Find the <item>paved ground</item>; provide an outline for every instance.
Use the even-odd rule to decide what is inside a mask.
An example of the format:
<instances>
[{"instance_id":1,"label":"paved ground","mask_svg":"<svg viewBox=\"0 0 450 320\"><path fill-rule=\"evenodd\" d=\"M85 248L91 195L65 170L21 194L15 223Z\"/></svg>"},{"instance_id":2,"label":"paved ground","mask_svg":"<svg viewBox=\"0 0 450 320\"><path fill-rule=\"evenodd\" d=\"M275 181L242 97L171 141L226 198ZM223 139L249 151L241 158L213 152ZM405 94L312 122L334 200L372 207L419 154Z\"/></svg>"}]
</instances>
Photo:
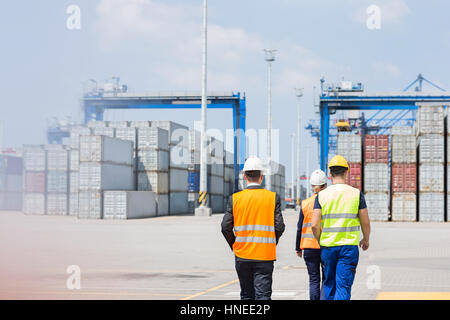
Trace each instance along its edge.
<instances>
[{"instance_id":1,"label":"paved ground","mask_svg":"<svg viewBox=\"0 0 450 320\"><path fill-rule=\"evenodd\" d=\"M80 220L70 217L40 216L26 216L17 212L0 212L0 299L26 298L55 299L239 299L239 286L234 268L233 255L220 233L221 214L210 217L179 216L129 221L112 221ZM352 295L352 299L429 298L450 298L450 223L372 223L373 231L370 250L361 253ZM293 210L286 210L284 215L287 228L278 246L278 260L275 265L273 293L273 299L308 299L308 279L304 262L295 255L294 249L297 215ZM79 266L81 274L81 290L69 290L66 285L71 274L65 273L70 265Z\"/></svg>"}]
</instances>

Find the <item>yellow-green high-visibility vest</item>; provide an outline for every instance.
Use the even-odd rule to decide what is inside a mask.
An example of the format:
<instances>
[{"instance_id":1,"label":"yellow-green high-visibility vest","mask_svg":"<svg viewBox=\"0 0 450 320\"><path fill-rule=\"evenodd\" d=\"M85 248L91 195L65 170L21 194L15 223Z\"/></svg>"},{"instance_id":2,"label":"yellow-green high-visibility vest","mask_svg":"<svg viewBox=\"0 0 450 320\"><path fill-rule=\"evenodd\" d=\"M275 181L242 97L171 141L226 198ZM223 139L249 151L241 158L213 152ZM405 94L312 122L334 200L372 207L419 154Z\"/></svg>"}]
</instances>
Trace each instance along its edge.
<instances>
[{"instance_id":1,"label":"yellow-green high-visibility vest","mask_svg":"<svg viewBox=\"0 0 450 320\"><path fill-rule=\"evenodd\" d=\"M322 208L322 231L320 239L320 245L326 247L330 247L346 245L359 245L360 224L359 215L360 190L345 184L335 184L318 193L318 200Z\"/></svg>"}]
</instances>

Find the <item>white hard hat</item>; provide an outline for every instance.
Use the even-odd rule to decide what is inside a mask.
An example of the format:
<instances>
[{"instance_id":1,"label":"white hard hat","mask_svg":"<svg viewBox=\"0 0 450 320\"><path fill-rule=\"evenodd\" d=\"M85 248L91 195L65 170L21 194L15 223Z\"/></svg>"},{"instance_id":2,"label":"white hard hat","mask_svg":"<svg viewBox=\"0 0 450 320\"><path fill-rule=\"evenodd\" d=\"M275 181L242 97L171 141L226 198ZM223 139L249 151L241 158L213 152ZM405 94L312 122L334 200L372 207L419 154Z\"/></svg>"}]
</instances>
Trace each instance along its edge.
<instances>
[{"instance_id":1,"label":"white hard hat","mask_svg":"<svg viewBox=\"0 0 450 320\"><path fill-rule=\"evenodd\" d=\"M244 165L243 171L264 171L264 166L262 160L255 156L250 156L246 161Z\"/></svg>"},{"instance_id":2,"label":"white hard hat","mask_svg":"<svg viewBox=\"0 0 450 320\"><path fill-rule=\"evenodd\" d=\"M325 172L319 169L316 169L312 174L310 178L310 184L314 186L318 186L322 185L327 184L327 180L328 180L326 175Z\"/></svg>"}]
</instances>

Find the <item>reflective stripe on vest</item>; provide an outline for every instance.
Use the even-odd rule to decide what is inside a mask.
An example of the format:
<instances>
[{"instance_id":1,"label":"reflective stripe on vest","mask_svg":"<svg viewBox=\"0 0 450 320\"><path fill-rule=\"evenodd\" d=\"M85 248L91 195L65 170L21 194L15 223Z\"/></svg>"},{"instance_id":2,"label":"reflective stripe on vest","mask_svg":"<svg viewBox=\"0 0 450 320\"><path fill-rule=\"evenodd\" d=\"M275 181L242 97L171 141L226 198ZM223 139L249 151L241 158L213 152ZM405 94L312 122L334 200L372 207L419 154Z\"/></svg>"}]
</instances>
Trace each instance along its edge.
<instances>
[{"instance_id":1,"label":"reflective stripe on vest","mask_svg":"<svg viewBox=\"0 0 450 320\"><path fill-rule=\"evenodd\" d=\"M315 238L312 231L312 219L314 204L317 194L314 195L307 199L302 201L301 206L304 217L302 228L302 233L300 243L300 250L307 249L319 249L320 247L319 243Z\"/></svg>"},{"instance_id":2,"label":"reflective stripe on vest","mask_svg":"<svg viewBox=\"0 0 450 320\"><path fill-rule=\"evenodd\" d=\"M344 184L337 184L329 187L318 194L320 204L322 208L322 231L320 241L321 246L329 247L345 245L358 245L359 241L360 227L360 222L358 214L359 210L360 190Z\"/></svg>"},{"instance_id":3,"label":"reflective stripe on vest","mask_svg":"<svg viewBox=\"0 0 450 320\"><path fill-rule=\"evenodd\" d=\"M233 245L233 250L236 256L244 259L269 261L276 260L276 241L274 219L276 193L263 189L247 189L240 192L233 194L233 207L234 229L236 235L236 239Z\"/></svg>"}]
</instances>

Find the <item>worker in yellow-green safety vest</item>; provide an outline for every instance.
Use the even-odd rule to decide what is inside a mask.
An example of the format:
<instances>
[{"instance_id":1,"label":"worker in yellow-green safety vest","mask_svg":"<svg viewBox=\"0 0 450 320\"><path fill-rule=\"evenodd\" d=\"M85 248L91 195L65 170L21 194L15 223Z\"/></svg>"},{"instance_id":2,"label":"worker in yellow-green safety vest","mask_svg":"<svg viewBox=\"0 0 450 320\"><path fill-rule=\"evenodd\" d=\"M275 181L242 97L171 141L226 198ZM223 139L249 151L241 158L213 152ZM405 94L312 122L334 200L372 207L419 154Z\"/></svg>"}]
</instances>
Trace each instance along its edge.
<instances>
[{"instance_id":1,"label":"worker in yellow-green safety vest","mask_svg":"<svg viewBox=\"0 0 450 320\"><path fill-rule=\"evenodd\" d=\"M312 224L312 230L315 237L320 242L322 262L324 266L324 273L323 292L325 300L350 300L352 287L359 258L358 244L364 251L369 248L370 224L367 207L364 196L361 191L346 184L346 178L349 168L346 159L338 155L331 159L329 166L332 181L332 185L317 194L314 206ZM360 233L361 229L364 235L360 242Z\"/></svg>"}]
</instances>

